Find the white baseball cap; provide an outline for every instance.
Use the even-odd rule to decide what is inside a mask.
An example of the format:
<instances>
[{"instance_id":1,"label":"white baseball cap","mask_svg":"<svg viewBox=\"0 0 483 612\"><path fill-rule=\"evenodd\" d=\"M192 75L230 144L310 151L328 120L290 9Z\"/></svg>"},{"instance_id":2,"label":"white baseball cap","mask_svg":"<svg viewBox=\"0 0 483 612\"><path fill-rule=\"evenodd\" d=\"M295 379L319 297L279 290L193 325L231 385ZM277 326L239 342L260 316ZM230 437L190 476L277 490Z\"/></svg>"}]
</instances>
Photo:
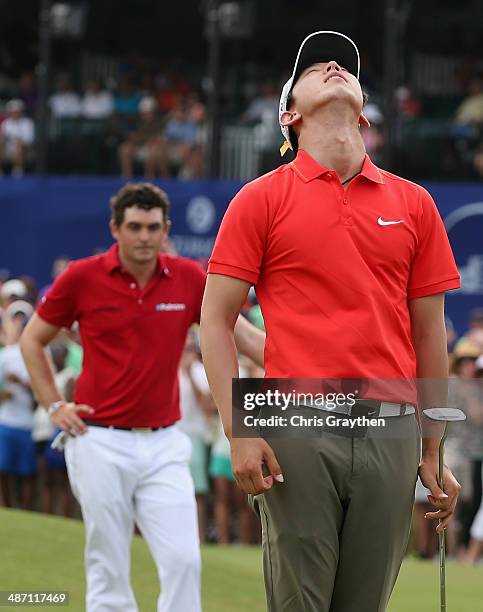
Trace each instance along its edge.
<instances>
[{"instance_id":1,"label":"white baseball cap","mask_svg":"<svg viewBox=\"0 0 483 612\"><path fill-rule=\"evenodd\" d=\"M279 120L281 131L289 147L293 148L290 140L289 127L281 125L280 121L283 113L287 110L287 103L288 97L296 81L302 72L309 66L317 62L324 62L334 60L341 66L345 68L359 80L360 70L360 58L358 49L354 42L344 34L334 31L316 31L307 36L301 44L297 54L292 74L283 87L279 105Z\"/></svg>"},{"instance_id":2,"label":"white baseball cap","mask_svg":"<svg viewBox=\"0 0 483 612\"><path fill-rule=\"evenodd\" d=\"M0 293L1 297L5 298L9 298L14 297L21 298L26 297L27 293L27 288L24 282L19 279L12 279L7 281L1 286Z\"/></svg>"},{"instance_id":3,"label":"white baseball cap","mask_svg":"<svg viewBox=\"0 0 483 612\"><path fill-rule=\"evenodd\" d=\"M10 319L14 317L19 314L22 314L26 319L30 319L34 312L32 305L25 301L21 300L17 300L8 306L5 311L4 314L5 317Z\"/></svg>"},{"instance_id":4,"label":"white baseball cap","mask_svg":"<svg viewBox=\"0 0 483 612\"><path fill-rule=\"evenodd\" d=\"M141 99L138 106L138 111L141 113L147 113L156 110L157 106L157 102L155 98L148 96L146 96Z\"/></svg>"},{"instance_id":5,"label":"white baseball cap","mask_svg":"<svg viewBox=\"0 0 483 612\"><path fill-rule=\"evenodd\" d=\"M5 110L8 112L22 112L25 110L25 106L24 102L20 99L11 99L5 106Z\"/></svg>"}]
</instances>

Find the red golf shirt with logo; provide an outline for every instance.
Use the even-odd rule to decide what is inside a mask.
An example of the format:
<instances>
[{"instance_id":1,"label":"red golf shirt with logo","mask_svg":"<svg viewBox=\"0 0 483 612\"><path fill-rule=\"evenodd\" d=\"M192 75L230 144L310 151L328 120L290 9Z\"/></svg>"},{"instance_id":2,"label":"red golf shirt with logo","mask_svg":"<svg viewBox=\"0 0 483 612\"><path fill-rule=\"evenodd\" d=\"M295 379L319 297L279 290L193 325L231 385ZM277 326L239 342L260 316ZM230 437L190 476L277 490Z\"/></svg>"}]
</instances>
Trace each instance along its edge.
<instances>
[{"instance_id":1,"label":"red golf shirt with logo","mask_svg":"<svg viewBox=\"0 0 483 612\"><path fill-rule=\"evenodd\" d=\"M157 427L170 425L180 418L178 381L177 372L188 328L199 321L201 304L205 283L205 273L198 264L187 259L160 254L156 272L144 289L140 289L135 279L123 269L118 256L118 246L114 246L104 254L72 262L51 288L38 308L38 315L48 323L61 327L70 327L74 321L78 321L84 354L83 369L76 386L74 402L92 406L96 412L88 418L99 423L122 427Z\"/></svg>"},{"instance_id":2,"label":"red golf shirt with logo","mask_svg":"<svg viewBox=\"0 0 483 612\"><path fill-rule=\"evenodd\" d=\"M378 168L366 156L361 172L344 191L336 173L321 166L301 149L294 161L247 184L234 198L225 214L207 271L242 279L254 285L265 321L267 336L265 354L266 377L279 378L352 378L415 378L416 358L412 343L408 300L459 288L459 275L443 223L431 196L424 188Z\"/></svg>"}]
</instances>

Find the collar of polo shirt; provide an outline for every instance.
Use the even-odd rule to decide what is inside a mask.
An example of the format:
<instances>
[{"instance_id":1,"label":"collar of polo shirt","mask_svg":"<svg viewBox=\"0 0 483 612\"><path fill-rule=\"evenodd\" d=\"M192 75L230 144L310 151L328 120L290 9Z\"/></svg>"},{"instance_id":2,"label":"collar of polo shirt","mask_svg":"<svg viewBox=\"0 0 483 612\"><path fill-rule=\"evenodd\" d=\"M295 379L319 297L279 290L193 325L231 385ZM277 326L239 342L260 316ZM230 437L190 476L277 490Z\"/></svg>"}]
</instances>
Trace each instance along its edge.
<instances>
[{"instance_id":1,"label":"collar of polo shirt","mask_svg":"<svg viewBox=\"0 0 483 612\"><path fill-rule=\"evenodd\" d=\"M314 160L305 150L299 150L296 159L290 163L304 182L309 182L320 176L330 173L334 174L334 171L327 169ZM366 154L360 175L374 182L381 184L385 184L385 181L380 171L373 163Z\"/></svg>"}]
</instances>

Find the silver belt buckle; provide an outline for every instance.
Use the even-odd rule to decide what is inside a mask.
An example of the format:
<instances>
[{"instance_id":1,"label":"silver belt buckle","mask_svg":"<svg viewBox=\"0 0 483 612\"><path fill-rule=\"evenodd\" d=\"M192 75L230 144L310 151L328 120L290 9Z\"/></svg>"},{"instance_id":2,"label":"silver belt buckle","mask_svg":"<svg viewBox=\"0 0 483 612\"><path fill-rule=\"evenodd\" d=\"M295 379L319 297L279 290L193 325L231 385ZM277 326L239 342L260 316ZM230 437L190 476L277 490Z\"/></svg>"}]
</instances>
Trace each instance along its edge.
<instances>
[{"instance_id":1,"label":"silver belt buckle","mask_svg":"<svg viewBox=\"0 0 483 612\"><path fill-rule=\"evenodd\" d=\"M352 406L346 405L348 404L343 404L342 406L338 406L332 409L327 409L327 411L333 413L342 415L350 417L352 412Z\"/></svg>"},{"instance_id":2,"label":"silver belt buckle","mask_svg":"<svg viewBox=\"0 0 483 612\"><path fill-rule=\"evenodd\" d=\"M152 428L146 427L148 428L142 427L138 428L132 428L132 431L138 433L138 432L141 433L152 432Z\"/></svg>"}]
</instances>

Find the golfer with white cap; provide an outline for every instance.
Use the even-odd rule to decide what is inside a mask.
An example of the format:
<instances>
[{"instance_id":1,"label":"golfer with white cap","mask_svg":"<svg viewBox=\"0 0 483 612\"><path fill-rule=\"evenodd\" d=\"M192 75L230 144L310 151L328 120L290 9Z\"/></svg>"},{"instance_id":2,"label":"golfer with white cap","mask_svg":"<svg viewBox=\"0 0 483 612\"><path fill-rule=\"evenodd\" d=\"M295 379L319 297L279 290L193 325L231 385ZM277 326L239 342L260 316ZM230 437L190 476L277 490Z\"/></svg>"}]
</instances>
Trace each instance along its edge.
<instances>
[{"instance_id":1,"label":"golfer with white cap","mask_svg":"<svg viewBox=\"0 0 483 612\"><path fill-rule=\"evenodd\" d=\"M431 492L430 499L437 510L427 517L441 519L438 530L444 529L452 515L460 487L447 467L444 472L444 492L438 485L439 436L423 439L422 450L415 410L445 405L445 383L448 373L444 319L444 292L459 287L459 276L443 224L431 196L423 188L375 166L366 154L358 126L368 123L363 114L363 95L359 81L359 53L354 43L342 33L324 31L310 34L300 47L291 78L283 88L278 118L288 146L297 154L295 160L245 185L232 201L224 217L210 260L202 311L201 338L205 369L231 445L233 470L240 487L252 497L262 520L267 601L269 612L381 612L385 610L407 546L417 473ZM237 437L232 426L231 379L238 376L233 333L234 323L251 285L255 286L266 327L265 364L267 378L355 379L386 380L388 388L368 401L333 409L347 415L371 415L385 418L385 434L379 436L370 425L351 432L322 430L317 437ZM414 387L403 383L417 378L443 381L426 389L426 397L416 398Z\"/></svg>"}]
</instances>

